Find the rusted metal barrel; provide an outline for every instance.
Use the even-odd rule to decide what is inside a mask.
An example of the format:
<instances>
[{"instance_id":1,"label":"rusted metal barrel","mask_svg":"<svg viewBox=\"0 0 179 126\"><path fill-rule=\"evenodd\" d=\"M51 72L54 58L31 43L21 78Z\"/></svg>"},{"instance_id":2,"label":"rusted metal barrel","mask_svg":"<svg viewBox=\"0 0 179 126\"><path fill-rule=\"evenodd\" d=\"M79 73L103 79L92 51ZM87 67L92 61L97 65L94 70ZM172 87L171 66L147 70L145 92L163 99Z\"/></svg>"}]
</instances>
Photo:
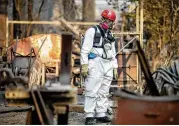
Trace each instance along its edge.
<instances>
[{"instance_id":1,"label":"rusted metal barrel","mask_svg":"<svg viewBox=\"0 0 179 126\"><path fill-rule=\"evenodd\" d=\"M174 124L179 124L179 97L177 96L159 96L155 97L149 96L141 96L128 93L124 91L118 90L114 93L114 96L116 96L118 100L118 105L116 118L115 118L113 123L115 124L126 125L124 124L131 125L154 125Z\"/></svg>"}]
</instances>

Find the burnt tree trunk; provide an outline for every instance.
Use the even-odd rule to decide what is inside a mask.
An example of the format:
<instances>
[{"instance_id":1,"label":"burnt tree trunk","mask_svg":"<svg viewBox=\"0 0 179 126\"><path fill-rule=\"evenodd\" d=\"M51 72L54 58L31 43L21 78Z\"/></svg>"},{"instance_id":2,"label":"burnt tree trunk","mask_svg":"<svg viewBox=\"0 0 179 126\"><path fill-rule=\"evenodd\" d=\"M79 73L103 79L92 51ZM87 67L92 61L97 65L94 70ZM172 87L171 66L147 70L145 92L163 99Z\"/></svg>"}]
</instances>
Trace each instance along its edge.
<instances>
[{"instance_id":1,"label":"burnt tree trunk","mask_svg":"<svg viewBox=\"0 0 179 126\"><path fill-rule=\"evenodd\" d=\"M33 0L28 0L28 10L27 15L28 13L28 19L29 21L33 21L32 11L33 9ZM27 37L31 35L32 33L32 24L29 24L27 27L26 34L25 32L25 37Z\"/></svg>"},{"instance_id":2,"label":"burnt tree trunk","mask_svg":"<svg viewBox=\"0 0 179 126\"><path fill-rule=\"evenodd\" d=\"M0 14L7 14L7 7L8 1L6 0L0 0Z\"/></svg>"},{"instance_id":3,"label":"burnt tree trunk","mask_svg":"<svg viewBox=\"0 0 179 126\"><path fill-rule=\"evenodd\" d=\"M13 0L13 20L22 21L23 21L28 19L28 15L27 13L28 9L27 9L28 7L27 6L28 0ZM26 25L18 24L14 24L14 37L17 38L15 37L19 36L19 38L24 38L26 33Z\"/></svg>"},{"instance_id":4,"label":"burnt tree trunk","mask_svg":"<svg viewBox=\"0 0 179 126\"><path fill-rule=\"evenodd\" d=\"M83 2L83 21L94 21L95 19L95 0L85 0L81 1Z\"/></svg>"},{"instance_id":5,"label":"burnt tree trunk","mask_svg":"<svg viewBox=\"0 0 179 126\"><path fill-rule=\"evenodd\" d=\"M20 17L20 9L18 5L17 7L19 0L13 0L13 20L21 21L19 20L21 20ZM15 37L20 36L21 32L22 33L20 24L14 24L14 35L13 36Z\"/></svg>"},{"instance_id":6,"label":"burnt tree trunk","mask_svg":"<svg viewBox=\"0 0 179 126\"><path fill-rule=\"evenodd\" d=\"M13 1L13 20L20 20L20 16L19 16L16 6L16 2L18 1L14 0ZM19 24L15 24L14 27L14 32L13 36L15 36L15 37L20 35L20 25Z\"/></svg>"},{"instance_id":7,"label":"burnt tree trunk","mask_svg":"<svg viewBox=\"0 0 179 126\"><path fill-rule=\"evenodd\" d=\"M74 0L63 0L64 14L63 15L64 19L66 19L68 21L75 21L75 12L76 8Z\"/></svg>"}]
</instances>

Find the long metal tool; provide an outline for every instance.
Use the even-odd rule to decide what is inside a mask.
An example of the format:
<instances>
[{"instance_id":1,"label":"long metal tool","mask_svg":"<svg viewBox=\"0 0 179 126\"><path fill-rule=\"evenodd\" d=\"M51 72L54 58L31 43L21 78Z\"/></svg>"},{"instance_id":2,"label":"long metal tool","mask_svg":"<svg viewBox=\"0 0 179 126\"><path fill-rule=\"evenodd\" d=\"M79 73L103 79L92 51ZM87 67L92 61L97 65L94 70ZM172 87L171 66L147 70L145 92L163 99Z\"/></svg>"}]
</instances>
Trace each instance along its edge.
<instances>
[{"instance_id":1,"label":"long metal tool","mask_svg":"<svg viewBox=\"0 0 179 126\"><path fill-rule=\"evenodd\" d=\"M138 37L137 36L135 37L124 46L122 46L124 47L120 49L115 55L116 56L124 49L131 43L135 41L134 40Z\"/></svg>"}]
</instances>

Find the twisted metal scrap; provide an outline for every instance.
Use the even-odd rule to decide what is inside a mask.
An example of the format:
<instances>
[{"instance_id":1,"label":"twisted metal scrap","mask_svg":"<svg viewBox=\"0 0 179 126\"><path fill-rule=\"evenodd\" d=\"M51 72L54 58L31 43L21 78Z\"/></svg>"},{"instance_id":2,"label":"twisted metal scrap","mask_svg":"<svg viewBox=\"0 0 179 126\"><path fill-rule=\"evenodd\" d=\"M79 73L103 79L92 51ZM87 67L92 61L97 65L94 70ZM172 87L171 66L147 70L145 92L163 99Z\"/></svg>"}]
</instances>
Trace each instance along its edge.
<instances>
[{"instance_id":1,"label":"twisted metal scrap","mask_svg":"<svg viewBox=\"0 0 179 126\"><path fill-rule=\"evenodd\" d=\"M179 60L175 60L168 68L160 68L155 71L152 75L154 79L155 83L160 94L161 95L175 95L179 93Z\"/></svg>"},{"instance_id":2,"label":"twisted metal scrap","mask_svg":"<svg viewBox=\"0 0 179 126\"><path fill-rule=\"evenodd\" d=\"M11 69L9 68L1 68L0 71L0 86L4 86L7 85L8 86L10 84L14 84L15 86L19 85L23 85L24 86L28 85L28 78L27 77L19 76L14 76L14 74L13 74ZM5 77L4 75L5 72Z\"/></svg>"}]
</instances>

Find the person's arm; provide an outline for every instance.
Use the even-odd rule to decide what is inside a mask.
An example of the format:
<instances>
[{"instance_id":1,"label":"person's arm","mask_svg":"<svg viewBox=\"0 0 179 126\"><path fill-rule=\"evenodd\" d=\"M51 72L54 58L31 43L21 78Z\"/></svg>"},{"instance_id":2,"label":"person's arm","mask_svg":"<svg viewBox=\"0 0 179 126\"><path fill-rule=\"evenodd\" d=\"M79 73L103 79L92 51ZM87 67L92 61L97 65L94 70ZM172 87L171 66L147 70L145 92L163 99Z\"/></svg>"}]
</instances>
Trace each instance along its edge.
<instances>
[{"instance_id":1,"label":"person's arm","mask_svg":"<svg viewBox=\"0 0 179 126\"><path fill-rule=\"evenodd\" d=\"M90 28L86 31L84 41L82 46L81 49L81 53L80 51L81 55L80 59L81 65L86 64L88 64L88 56L93 46L93 42L95 31L95 29L94 28Z\"/></svg>"}]
</instances>

